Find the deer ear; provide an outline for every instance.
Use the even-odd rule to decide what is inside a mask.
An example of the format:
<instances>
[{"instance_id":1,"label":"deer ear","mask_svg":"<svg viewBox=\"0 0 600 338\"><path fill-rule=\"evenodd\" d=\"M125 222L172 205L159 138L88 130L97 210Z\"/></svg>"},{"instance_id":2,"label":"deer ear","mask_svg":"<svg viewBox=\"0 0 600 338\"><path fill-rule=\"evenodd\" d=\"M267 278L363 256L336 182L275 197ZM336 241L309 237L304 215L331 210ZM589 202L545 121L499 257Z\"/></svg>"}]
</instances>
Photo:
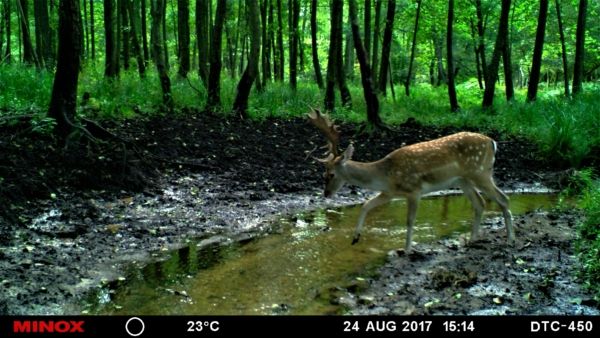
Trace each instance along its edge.
<instances>
[{"instance_id":1,"label":"deer ear","mask_svg":"<svg viewBox=\"0 0 600 338\"><path fill-rule=\"evenodd\" d=\"M346 149L342 155L343 157L342 161L345 162L351 159L353 155L354 152L354 148L352 144L350 144Z\"/></svg>"}]
</instances>

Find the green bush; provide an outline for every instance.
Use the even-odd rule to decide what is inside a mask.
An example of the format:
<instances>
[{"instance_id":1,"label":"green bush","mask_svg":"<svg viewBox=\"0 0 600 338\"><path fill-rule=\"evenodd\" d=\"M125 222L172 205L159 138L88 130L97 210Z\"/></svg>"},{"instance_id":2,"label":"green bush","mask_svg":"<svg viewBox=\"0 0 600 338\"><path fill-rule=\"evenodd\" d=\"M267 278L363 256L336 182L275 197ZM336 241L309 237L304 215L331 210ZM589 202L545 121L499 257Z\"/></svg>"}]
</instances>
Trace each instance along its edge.
<instances>
[{"instance_id":1,"label":"green bush","mask_svg":"<svg viewBox=\"0 0 600 338\"><path fill-rule=\"evenodd\" d=\"M581 195L579 203L585 215L583 220L577 226L578 238L576 244L576 249L579 260L581 264L580 277L583 279L584 285L592 291L596 300L600 302L600 181L593 175L590 169L583 174L581 182L585 182L586 186Z\"/></svg>"}]
</instances>

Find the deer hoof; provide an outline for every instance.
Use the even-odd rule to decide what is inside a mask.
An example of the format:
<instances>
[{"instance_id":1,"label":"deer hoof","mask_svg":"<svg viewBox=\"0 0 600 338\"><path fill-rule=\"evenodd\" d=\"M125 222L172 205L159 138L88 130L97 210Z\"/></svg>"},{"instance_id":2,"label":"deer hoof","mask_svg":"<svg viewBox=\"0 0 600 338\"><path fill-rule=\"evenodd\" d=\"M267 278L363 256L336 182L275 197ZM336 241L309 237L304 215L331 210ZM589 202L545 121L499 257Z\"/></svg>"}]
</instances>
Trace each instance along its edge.
<instances>
[{"instance_id":1,"label":"deer hoof","mask_svg":"<svg viewBox=\"0 0 600 338\"><path fill-rule=\"evenodd\" d=\"M356 235L353 239L351 244L353 245L357 243L359 241L360 237L360 235Z\"/></svg>"}]
</instances>

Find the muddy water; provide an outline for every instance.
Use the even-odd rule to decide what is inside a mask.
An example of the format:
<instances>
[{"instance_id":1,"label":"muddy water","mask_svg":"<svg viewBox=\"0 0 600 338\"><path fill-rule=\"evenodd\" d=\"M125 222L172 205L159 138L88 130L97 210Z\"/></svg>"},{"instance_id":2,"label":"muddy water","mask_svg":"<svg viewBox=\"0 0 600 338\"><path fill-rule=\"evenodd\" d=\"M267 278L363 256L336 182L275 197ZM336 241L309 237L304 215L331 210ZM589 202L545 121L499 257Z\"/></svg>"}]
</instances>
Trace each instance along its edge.
<instances>
[{"instance_id":1,"label":"muddy water","mask_svg":"<svg viewBox=\"0 0 600 338\"><path fill-rule=\"evenodd\" d=\"M360 287L365 278L384 262L388 250L404 247L405 238L405 204L403 199L371 211L361 241L355 246L350 245L354 226L361 206L355 206L331 210L319 210L281 219L273 225L273 231L269 234L243 243L223 241L211 244L205 242L195 243L174 252L163 261L140 268L133 265L125 278L104 287L91 296L87 305L90 313L109 314L314 314L339 313L343 309L331 301L337 292ZM458 236L469 231L472 214L469 202L462 196L444 196L424 199L419 206L414 242L429 242L449 236ZM511 196L511 210L515 215L541 208L548 208L555 204L556 199L553 195L528 194ZM487 210L485 219L501 217L499 210ZM481 233L485 237L485 226Z\"/></svg>"}]
</instances>

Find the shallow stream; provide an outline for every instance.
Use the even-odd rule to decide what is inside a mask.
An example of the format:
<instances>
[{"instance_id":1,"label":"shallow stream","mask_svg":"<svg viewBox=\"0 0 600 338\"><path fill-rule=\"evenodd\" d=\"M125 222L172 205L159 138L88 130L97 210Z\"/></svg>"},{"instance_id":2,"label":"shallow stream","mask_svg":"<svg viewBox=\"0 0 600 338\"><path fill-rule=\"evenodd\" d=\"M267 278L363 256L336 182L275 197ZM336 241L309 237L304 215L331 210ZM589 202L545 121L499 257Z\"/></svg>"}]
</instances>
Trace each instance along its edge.
<instances>
[{"instance_id":1,"label":"shallow stream","mask_svg":"<svg viewBox=\"0 0 600 338\"><path fill-rule=\"evenodd\" d=\"M350 245L360 205L301 213L274 221L268 234L244 241L234 241L224 238L197 241L171 253L164 260L141 267L133 263L124 277L97 290L90 296L86 305L90 313L156 315L162 314L215 315L310 314L330 314L344 311L331 294L364 287L365 277L373 274L384 262L388 251L404 247L405 235L405 200L398 200L374 210L369 214L361 240L357 245ZM450 195L422 199L418 210L414 241L418 244L450 237L464 238L470 230L472 211L469 201L461 195ZM511 211L516 215L539 209L548 209L556 203L556 196L544 194L520 194L511 196ZM501 214L494 203L488 203L481 232L483 238L490 224L503 226L503 222L499 222Z\"/></svg>"}]
</instances>

